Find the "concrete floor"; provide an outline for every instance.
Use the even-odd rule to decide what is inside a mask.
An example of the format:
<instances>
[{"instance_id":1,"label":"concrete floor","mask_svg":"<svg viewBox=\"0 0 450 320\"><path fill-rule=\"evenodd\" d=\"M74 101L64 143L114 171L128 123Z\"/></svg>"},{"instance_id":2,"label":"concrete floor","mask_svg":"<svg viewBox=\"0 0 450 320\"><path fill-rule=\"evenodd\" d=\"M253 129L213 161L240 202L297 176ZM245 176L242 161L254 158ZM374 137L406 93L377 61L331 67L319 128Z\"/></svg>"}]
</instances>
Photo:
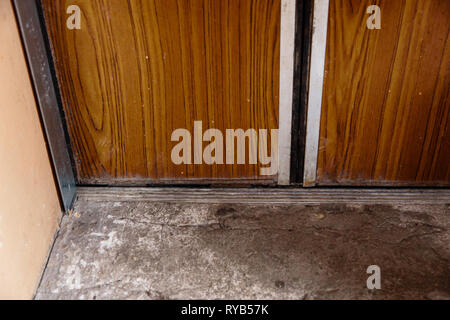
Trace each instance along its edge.
<instances>
[{"instance_id":1,"label":"concrete floor","mask_svg":"<svg viewBox=\"0 0 450 320\"><path fill-rule=\"evenodd\" d=\"M422 205L394 204L316 204L262 205L190 203L115 200L99 201L84 197L77 200L73 214L64 219L35 299L446 299L450 298L450 205L445 203ZM367 268L370 264L381 267L382 290L369 291L366 286Z\"/></svg>"}]
</instances>

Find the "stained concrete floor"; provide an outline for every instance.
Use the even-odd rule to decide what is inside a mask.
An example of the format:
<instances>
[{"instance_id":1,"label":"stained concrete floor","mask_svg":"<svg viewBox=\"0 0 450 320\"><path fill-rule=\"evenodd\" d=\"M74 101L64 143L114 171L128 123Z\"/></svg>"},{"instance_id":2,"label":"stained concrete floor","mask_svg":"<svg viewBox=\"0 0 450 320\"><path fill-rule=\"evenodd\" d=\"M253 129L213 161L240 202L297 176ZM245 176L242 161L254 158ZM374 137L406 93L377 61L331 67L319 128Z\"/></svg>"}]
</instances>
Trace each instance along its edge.
<instances>
[{"instance_id":1,"label":"stained concrete floor","mask_svg":"<svg viewBox=\"0 0 450 320\"><path fill-rule=\"evenodd\" d=\"M64 218L40 286L35 299L446 299L450 298L450 204L422 205L362 205L328 204L306 205L298 204L280 205L205 204L156 203L151 201L94 201L87 199L78 199L73 215ZM378 265L381 269L382 289L373 291L366 289L367 269L371 265Z\"/></svg>"}]
</instances>

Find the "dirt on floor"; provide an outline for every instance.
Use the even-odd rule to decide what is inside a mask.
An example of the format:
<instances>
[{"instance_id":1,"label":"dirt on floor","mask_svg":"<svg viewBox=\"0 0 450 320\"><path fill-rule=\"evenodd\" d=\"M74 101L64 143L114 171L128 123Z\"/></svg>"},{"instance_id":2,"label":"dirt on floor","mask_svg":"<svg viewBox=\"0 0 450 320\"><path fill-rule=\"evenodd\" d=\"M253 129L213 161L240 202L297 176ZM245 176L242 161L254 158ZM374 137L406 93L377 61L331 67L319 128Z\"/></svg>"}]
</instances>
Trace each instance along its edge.
<instances>
[{"instance_id":1,"label":"dirt on floor","mask_svg":"<svg viewBox=\"0 0 450 320\"><path fill-rule=\"evenodd\" d=\"M73 214L64 218L36 298L41 299L450 299L450 205L445 205L275 205L271 206L243 205L156 203L150 202L105 202L78 200ZM377 265L381 270L381 290L368 290L367 285L367 267Z\"/></svg>"}]
</instances>

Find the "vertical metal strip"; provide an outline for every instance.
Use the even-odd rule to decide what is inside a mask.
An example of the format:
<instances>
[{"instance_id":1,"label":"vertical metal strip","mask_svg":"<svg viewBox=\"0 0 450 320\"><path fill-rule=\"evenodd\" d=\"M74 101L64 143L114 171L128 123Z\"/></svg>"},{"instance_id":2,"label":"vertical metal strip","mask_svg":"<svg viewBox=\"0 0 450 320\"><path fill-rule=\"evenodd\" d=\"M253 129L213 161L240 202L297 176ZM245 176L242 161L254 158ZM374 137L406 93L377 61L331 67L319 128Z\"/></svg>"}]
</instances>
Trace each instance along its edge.
<instances>
[{"instance_id":1,"label":"vertical metal strip","mask_svg":"<svg viewBox=\"0 0 450 320\"><path fill-rule=\"evenodd\" d=\"M67 211L71 209L76 193L75 179L69 153L57 98L56 91L51 72L50 65L50 61L46 47L44 36L44 31L42 28L37 4L37 0L14 0L14 5L21 33L23 43L27 58L32 81L40 112L57 182L64 210Z\"/></svg>"},{"instance_id":2,"label":"vertical metal strip","mask_svg":"<svg viewBox=\"0 0 450 320\"><path fill-rule=\"evenodd\" d=\"M291 154L292 123L293 101L294 67L295 45L295 33L296 27L295 23L296 5L296 0L282 0L281 17L280 62L280 81L279 104L279 135L278 152L279 158L278 185L290 185Z\"/></svg>"},{"instance_id":3,"label":"vertical metal strip","mask_svg":"<svg viewBox=\"0 0 450 320\"><path fill-rule=\"evenodd\" d=\"M322 102L324 73L328 24L329 6L329 0L315 0L313 11L313 30L311 52L311 64L310 75L309 94L307 112L307 126L305 152L304 185L306 187L316 185L317 171L318 150L319 142Z\"/></svg>"}]
</instances>

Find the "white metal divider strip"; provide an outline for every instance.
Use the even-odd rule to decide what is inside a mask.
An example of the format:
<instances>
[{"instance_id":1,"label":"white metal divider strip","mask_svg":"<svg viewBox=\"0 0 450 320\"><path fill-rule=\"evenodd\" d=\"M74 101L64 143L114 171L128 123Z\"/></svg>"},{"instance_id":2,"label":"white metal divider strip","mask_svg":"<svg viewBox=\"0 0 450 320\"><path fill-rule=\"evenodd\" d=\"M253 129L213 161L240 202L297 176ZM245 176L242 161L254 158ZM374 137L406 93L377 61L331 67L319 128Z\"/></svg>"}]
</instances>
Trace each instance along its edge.
<instances>
[{"instance_id":1,"label":"white metal divider strip","mask_svg":"<svg viewBox=\"0 0 450 320\"><path fill-rule=\"evenodd\" d=\"M319 142L322 102L326 47L329 7L329 0L315 0L313 11L313 30L311 52L311 61L308 104L307 109L307 124L306 133L305 156L304 178L303 185L306 187L316 185L317 172L318 150Z\"/></svg>"},{"instance_id":2,"label":"white metal divider strip","mask_svg":"<svg viewBox=\"0 0 450 320\"><path fill-rule=\"evenodd\" d=\"M279 103L279 125L278 154L279 158L278 185L290 185L291 149L292 110L293 96L294 70L295 42L296 0L282 0L281 15L280 64L280 80Z\"/></svg>"}]
</instances>

